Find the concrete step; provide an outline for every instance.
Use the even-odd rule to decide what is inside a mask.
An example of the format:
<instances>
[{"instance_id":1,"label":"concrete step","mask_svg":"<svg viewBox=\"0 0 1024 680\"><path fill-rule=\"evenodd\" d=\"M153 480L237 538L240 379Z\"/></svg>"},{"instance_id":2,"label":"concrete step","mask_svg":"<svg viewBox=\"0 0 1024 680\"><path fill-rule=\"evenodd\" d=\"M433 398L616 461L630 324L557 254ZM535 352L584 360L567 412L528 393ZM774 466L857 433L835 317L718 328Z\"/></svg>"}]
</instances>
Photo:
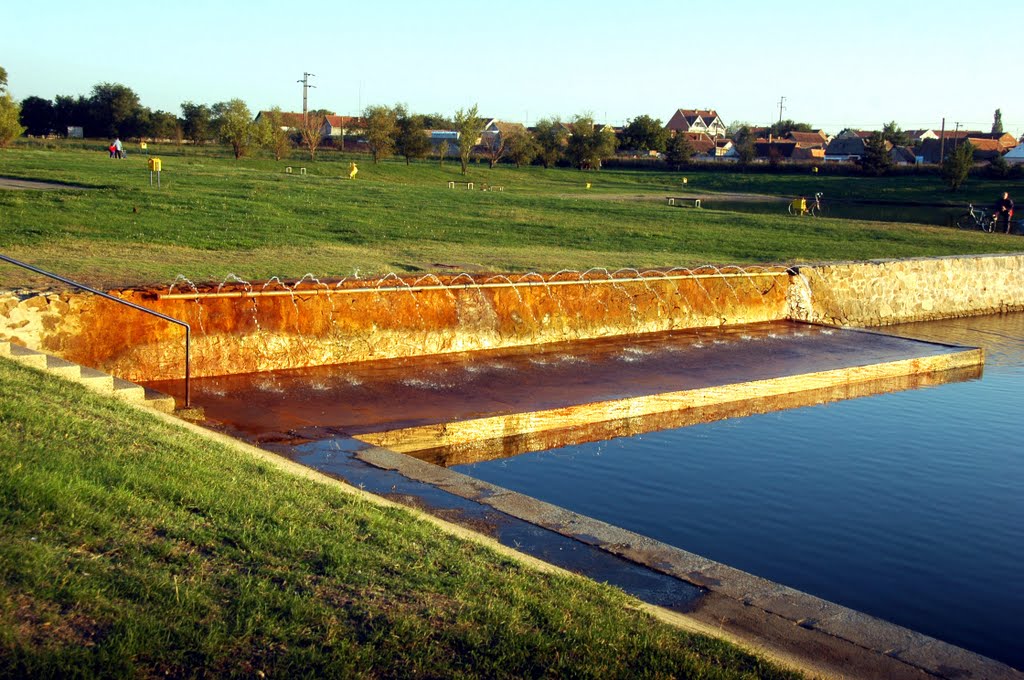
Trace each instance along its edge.
<instances>
[{"instance_id":1,"label":"concrete step","mask_svg":"<svg viewBox=\"0 0 1024 680\"><path fill-rule=\"evenodd\" d=\"M140 403L144 402L146 397L145 390L142 386L136 384L117 377L113 377L112 384L112 393L119 398L136 403Z\"/></svg>"},{"instance_id":2,"label":"concrete step","mask_svg":"<svg viewBox=\"0 0 1024 680\"><path fill-rule=\"evenodd\" d=\"M43 370L47 369L47 357L44 353L19 345L10 342L7 356L13 360L23 364L29 366Z\"/></svg>"},{"instance_id":3,"label":"concrete step","mask_svg":"<svg viewBox=\"0 0 1024 680\"><path fill-rule=\"evenodd\" d=\"M77 364L49 354L44 354L46 364L45 369L46 371L77 382L81 377L81 367Z\"/></svg>"},{"instance_id":4,"label":"concrete step","mask_svg":"<svg viewBox=\"0 0 1024 680\"><path fill-rule=\"evenodd\" d=\"M134 403L141 404L159 411L170 413L175 411L176 407L174 397L113 376L93 368L81 366L73 362L7 341L0 341L0 355L21 363L85 385L91 389Z\"/></svg>"},{"instance_id":5,"label":"concrete step","mask_svg":"<svg viewBox=\"0 0 1024 680\"><path fill-rule=\"evenodd\" d=\"M77 381L98 392L106 394L112 394L113 390L113 376L93 368L82 366L80 368L81 374Z\"/></svg>"}]
</instances>

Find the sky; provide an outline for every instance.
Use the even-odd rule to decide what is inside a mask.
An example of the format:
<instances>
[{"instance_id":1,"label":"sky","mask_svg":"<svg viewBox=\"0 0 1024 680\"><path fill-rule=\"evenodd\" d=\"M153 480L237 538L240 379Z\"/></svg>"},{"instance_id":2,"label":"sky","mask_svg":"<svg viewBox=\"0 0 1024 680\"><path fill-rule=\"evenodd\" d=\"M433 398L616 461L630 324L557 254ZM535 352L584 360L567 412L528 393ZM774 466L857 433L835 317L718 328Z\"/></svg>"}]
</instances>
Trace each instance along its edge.
<instances>
[{"instance_id":1,"label":"sky","mask_svg":"<svg viewBox=\"0 0 1024 680\"><path fill-rule=\"evenodd\" d=\"M6 12L0 55L14 98L88 95L98 82L120 83L135 90L144 106L180 114L181 102L214 103L240 97L253 112L274 107L301 112L303 73L310 73L309 106L352 116L370 104L406 104L412 112L449 114L476 104L482 116L532 124L544 117L590 114L601 123L624 124L640 114L667 121L678 108L714 108L727 125L738 120L761 126L785 117L834 133L848 127L874 130L893 120L904 129L950 128L990 130L995 109L1001 108L1004 130L1024 135L1024 80L1021 75L1019 29L1024 23L1022 0L976 0L972 2L882 0L778 1L719 0L716 4L661 0L604 1L522 0L506 3L393 0L291 4L265 1L179 0L175 2L51 0L18 3Z\"/></svg>"}]
</instances>

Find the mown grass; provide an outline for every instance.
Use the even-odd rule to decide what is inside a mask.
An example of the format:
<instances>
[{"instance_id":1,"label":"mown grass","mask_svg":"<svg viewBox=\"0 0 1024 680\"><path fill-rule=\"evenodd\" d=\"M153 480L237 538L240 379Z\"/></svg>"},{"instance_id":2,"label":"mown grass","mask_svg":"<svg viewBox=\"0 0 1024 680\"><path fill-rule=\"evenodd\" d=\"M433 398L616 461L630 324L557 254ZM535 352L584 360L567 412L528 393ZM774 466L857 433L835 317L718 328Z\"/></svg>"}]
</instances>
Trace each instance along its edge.
<instances>
[{"instance_id":1,"label":"mown grass","mask_svg":"<svg viewBox=\"0 0 1024 680\"><path fill-rule=\"evenodd\" d=\"M70 182L93 189L48 192L0 191L0 246L6 252L97 284L169 283L178 273L198 280L222 281L230 272L248 278L351 275L447 269L515 271L631 267L637 268L919 256L1011 251L1021 248L1019 238L962 232L942 227L833 219L801 220L784 215L672 209L664 204L664 195L679 193L681 174L623 170L582 173L576 170L471 166L468 180L505 188L500 192L448 190L448 180L463 180L456 163L386 161L374 166L367 158L331 153L316 161L225 158L170 149L150 149L164 158L163 189L150 188L145 156L133 152L125 161L111 161L103 150L17 148L0 153L0 175ZM922 201L936 191L934 178L888 178L814 177L830 196L899 196ZM805 177L688 172L688 191L746 191L792 195ZM348 162L355 158L361 167L357 181L347 180ZM24 279L0 270L0 283L13 284ZM977 189L990 199L995 185Z\"/></svg>"},{"instance_id":2,"label":"mown grass","mask_svg":"<svg viewBox=\"0 0 1024 680\"><path fill-rule=\"evenodd\" d=\"M639 613L621 592L581 579L538 573L484 547L451 536L401 510L384 508L330 486L300 478L69 383L0 359L0 677L658 677L790 677L786 673L721 642L680 632Z\"/></svg>"}]
</instances>

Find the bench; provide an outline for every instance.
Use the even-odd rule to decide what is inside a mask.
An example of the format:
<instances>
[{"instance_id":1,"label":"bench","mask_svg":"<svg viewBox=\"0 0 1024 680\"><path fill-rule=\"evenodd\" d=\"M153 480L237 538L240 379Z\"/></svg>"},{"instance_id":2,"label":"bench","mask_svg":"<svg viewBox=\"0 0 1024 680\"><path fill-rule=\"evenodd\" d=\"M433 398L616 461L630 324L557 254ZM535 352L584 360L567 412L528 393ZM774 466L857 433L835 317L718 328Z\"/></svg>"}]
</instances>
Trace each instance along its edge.
<instances>
[{"instance_id":1,"label":"bench","mask_svg":"<svg viewBox=\"0 0 1024 680\"><path fill-rule=\"evenodd\" d=\"M474 187L474 183L466 181L448 181L448 189L454 189L458 185L466 185L466 188L472 190Z\"/></svg>"},{"instance_id":2,"label":"bench","mask_svg":"<svg viewBox=\"0 0 1024 680\"><path fill-rule=\"evenodd\" d=\"M484 183L481 188L482 191L496 191L503 192L503 186L499 185L489 185Z\"/></svg>"},{"instance_id":3,"label":"bench","mask_svg":"<svg viewBox=\"0 0 1024 680\"><path fill-rule=\"evenodd\" d=\"M672 206L676 205L685 206L691 206L695 208L701 208L701 199L692 197L675 197L669 196L667 199L668 205Z\"/></svg>"}]
</instances>

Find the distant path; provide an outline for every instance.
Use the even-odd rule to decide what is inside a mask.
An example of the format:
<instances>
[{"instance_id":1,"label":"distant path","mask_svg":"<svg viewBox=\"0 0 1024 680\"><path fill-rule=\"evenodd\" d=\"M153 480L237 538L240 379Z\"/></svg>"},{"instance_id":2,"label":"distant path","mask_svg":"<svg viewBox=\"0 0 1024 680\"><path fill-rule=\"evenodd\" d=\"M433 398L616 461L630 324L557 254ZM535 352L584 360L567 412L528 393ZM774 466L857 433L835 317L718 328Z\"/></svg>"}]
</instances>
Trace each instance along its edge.
<instances>
[{"instance_id":1,"label":"distant path","mask_svg":"<svg viewBox=\"0 0 1024 680\"><path fill-rule=\"evenodd\" d=\"M730 193L708 192L698 193L691 190L675 191L667 189L657 193L651 192L640 194L610 193L595 193L559 194L559 198L585 198L597 200L619 201L624 200L647 201L665 201L669 195L679 198L693 198L726 200L736 202L770 202L789 201L789 198L755 193Z\"/></svg>"},{"instance_id":2,"label":"distant path","mask_svg":"<svg viewBox=\"0 0 1024 680\"><path fill-rule=\"evenodd\" d=\"M70 189L76 189L85 190L87 187L61 183L53 182L19 179L15 178L0 177L0 189L25 190L47 190Z\"/></svg>"}]
</instances>

